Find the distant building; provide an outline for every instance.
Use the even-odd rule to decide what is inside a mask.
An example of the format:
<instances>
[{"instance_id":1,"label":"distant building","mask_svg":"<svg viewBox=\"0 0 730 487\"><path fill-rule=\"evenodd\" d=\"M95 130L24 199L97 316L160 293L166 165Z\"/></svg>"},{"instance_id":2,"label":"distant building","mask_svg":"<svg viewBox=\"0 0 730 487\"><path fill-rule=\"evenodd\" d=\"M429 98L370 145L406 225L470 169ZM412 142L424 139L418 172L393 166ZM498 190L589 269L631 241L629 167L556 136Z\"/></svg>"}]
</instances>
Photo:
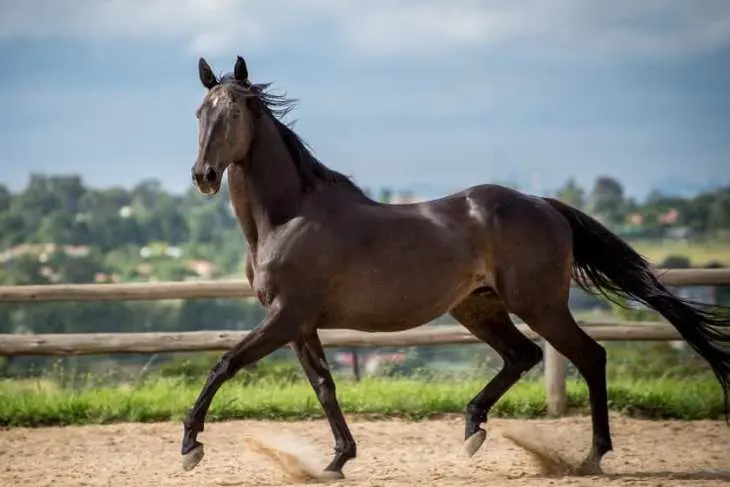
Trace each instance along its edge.
<instances>
[{"instance_id":1,"label":"distant building","mask_svg":"<svg viewBox=\"0 0 730 487\"><path fill-rule=\"evenodd\" d=\"M198 275L198 277L205 279L209 279L213 277L216 267L212 262L205 260L194 260L187 262L186 267Z\"/></svg>"},{"instance_id":2,"label":"distant building","mask_svg":"<svg viewBox=\"0 0 730 487\"><path fill-rule=\"evenodd\" d=\"M666 212L660 213L657 217L658 222L666 224L673 224L677 222L680 216L679 212L676 208L672 208Z\"/></svg>"},{"instance_id":3,"label":"distant building","mask_svg":"<svg viewBox=\"0 0 730 487\"><path fill-rule=\"evenodd\" d=\"M0 262L6 262L22 256L29 255L36 256L40 262L47 262L54 253L62 253L71 257L85 257L89 255L91 248L87 246L59 245L55 243L46 243L44 244L21 244L0 253Z\"/></svg>"},{"instance_id":4,"label":"distant building","mask_svg":"<svg viewBox=\"0 0 730 487\"><path fill-rule=\"evenodd\" d=\"M119 216L124 219L129 218L134 214L134 209L130 206L124 206L119 209Z\"/></svg>"},{"instance_id":5,"label":"distant building","mask_svg":"<svg viewBox=\"0 0 730 487\"><path fill-rule=\"evenodd\" d=\"M643 224L644 222L644 216L639 213L632 213L627 216L627 221L629 224L638 226Z\"/></svg>"}]
</instances>

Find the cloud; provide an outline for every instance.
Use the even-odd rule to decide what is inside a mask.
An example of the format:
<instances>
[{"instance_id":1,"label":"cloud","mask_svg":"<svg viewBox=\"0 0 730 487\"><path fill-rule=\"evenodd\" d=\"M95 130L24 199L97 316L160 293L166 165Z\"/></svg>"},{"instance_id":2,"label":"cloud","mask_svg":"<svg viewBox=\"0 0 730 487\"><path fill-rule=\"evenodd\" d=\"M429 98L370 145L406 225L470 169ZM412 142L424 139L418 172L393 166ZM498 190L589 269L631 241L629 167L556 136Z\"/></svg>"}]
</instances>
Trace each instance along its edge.
<instances>
[{"instance_id":1,"label":"cloud","mask_svg":"<svg viewBox=\"0 0 730 487\"><path fill-rule=\"evenodd\" d=\"M423 55L451 52L456 49L480 48L512 42L529 41L546 48L590 55L592 51L647 55L679 55L716 49L730 44L730 3L725 0L642 0L616 0L609 3L580 0L525 0L518 2L506 0L445 2L437 0L370 0L366 3L331 0L268 0L264 2L232 0L25 0L16 2L3 1L0 23L0 39L37 38L175 39L193 53L227 51L241 46L259 50L296 44L303 34L324 37L332 47L343 46L356 54L366 56Z\"/></svg>"}]
</instances>

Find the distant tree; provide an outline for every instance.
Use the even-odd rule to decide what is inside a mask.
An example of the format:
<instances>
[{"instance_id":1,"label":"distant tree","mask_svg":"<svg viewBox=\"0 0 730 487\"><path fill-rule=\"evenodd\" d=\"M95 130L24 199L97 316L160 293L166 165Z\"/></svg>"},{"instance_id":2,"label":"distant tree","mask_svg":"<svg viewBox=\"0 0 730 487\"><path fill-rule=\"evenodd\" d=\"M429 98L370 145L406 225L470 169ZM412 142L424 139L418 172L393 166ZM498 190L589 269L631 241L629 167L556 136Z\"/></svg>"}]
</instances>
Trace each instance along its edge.
<instances>
[{"instance_id":1,"label":"distant tree","mask_svg":"<svg viewBox=\"0 0 730 487\"><path fill-rule=\"evenodd\" d=\"M26 241L30 240L29 232L25 224L25 220L21 214L8 211L2 211L0 214L0 247L6 249L16 246Z\"/></svg>"},{"instance_id":2,"label":"distant tree","mask_svg":"<svg viewBox=\"0 0 730 487\"><path fill-rule=\"evenodd\" d=\"M74 283L93 283L97 274L108 272L103 263L102 255L95 249L90 254L82 256L74 256L68 255L64 252L57 252L53 254L47 263L55 272L58 275L61 282Z\"/></svg>"},{"instance_id":3,"label":"distant tree","mask_svg":"<svg viewBox=\"0 0 730 487\"><path fill-rule=\"evenodd\" d=\"M4 185L0 184L0 212L6 212L10 208L10 204L12 199L12 194L8 188Z\"/></svg>"},{"instance_id":4,"label":"distant tree","mask_svg":"<svg viewBox=\"0 0 730 487\"><path fill-rule=\"evenodd\" d=\"M572 176L556 194L556 197L563 202L579 209L583 208L585 204L585 195L583 190L577 183Z\"/></svg>"},{"instance_id":5,"label":"distant tree","mask_svg":"<svg viewBox=\"0 0 730 487\"><path fill-rule=\"evenodd\" d=\"M594 185L589 198L589 211L594 214L599 216L608 222L614 224L622 223L625 215L624 196L624 190L620 182L611 177L605 176L599 176L595 181Z\"/></svg>"},{"instance_id":6,"label":"distant tree","mask_svg":"<svg viewBox=\"0 0 730 487\"><path fill-rule=\"evenodd\" d=\"M382 188L379 193L378 200L379 201L383 203L390 203L392 199L393 195L393 191L391 189L387 188Z\"/></svg>"},{"instance_id":7,"label":"distant tree","mask_svg":"<svg viewBox=\"0 0 730 487\"><path fill-rule=\"evenodd\" d=\"M724 188L714 192L708 211L708 227L712 229L722 229L726 230L730 229L730 188Z\"/></svg>"},{"instance_id":8,"label":"distant tree","mask_svg":"<svg viewBox=\"0 0 730 487\"><path fill-rule=\"evenodd\" d=\"M25 254L11 259L4 263L2 276L5 284L10 285L21 285L46 284L50 283L47 277L43 276L41 270L43 266L36 255Z\"/></svg>"}]
</instances>

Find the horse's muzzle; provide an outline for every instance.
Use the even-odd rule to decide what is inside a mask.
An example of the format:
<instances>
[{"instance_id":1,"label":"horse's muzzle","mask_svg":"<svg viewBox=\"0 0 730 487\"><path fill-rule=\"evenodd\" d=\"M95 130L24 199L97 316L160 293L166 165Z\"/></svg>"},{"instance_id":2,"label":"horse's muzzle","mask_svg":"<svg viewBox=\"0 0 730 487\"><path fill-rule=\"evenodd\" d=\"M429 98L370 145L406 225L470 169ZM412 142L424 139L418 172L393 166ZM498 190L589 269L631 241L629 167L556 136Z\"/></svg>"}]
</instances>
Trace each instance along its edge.
<instances>
[{"instance_id":1,"label":"horse's muzzle","mask_svg":"<svg viewBox=\"0 0 730 487\"><path fill-rule=\"evenodd\" d=\"M221 178L219 172L212 166L208 164L204 164L201 169L196 163L192 170L192 178L195 185L201 194L211 195L216 194L220 188Z\"/></svg>"}]
</instances>

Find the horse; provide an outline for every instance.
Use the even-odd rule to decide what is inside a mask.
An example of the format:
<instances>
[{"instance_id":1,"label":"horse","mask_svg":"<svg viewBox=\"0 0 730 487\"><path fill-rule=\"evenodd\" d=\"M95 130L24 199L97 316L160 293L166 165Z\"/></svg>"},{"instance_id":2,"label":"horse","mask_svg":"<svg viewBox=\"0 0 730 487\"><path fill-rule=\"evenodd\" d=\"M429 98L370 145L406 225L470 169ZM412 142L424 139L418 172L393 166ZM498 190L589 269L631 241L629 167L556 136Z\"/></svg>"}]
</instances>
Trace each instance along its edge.
<instances>
[{"instance_id":1,"label":"horse","mask_svg":"<svg viewBox=\"0 0 730 487\"><path fill-rule=\"evenodd\" d=\"M219 192L225 172L233 209L247 242L246 278L266 312L262 322L216 361L193 405L183 419L182 468L192 470L203 458L203 444L197 440L210 405L218 389L240 370L284 346L291 345L327 417L334 440L334 455L323 473L342 479L344 465L357 455L357 446L337 400L336 389L317 330L341 328L370 332L393 332L414 328L447 313L502 357L502 368L465 407L464 450L472 456L485 441L487 416L491 408L524 374L542 360L542 349L518 330L510 317L514 314L575 365L589 389L592 435L590 450L575 472L579 474L601 473L601 458L613 448L608 416L605 349L579 327L567 306L571 283L614 300L631 298L659 312L710 365L723 390L727 419L730 376L730 315L725 307L704 305L679 298L662 284L643 257L591 216L554 198L532 195L495 184L479 184L440 198L408 204L386 204L373 200L348 177L320 162L291 127L280 120L294 107L295 100L271 92L270 83L252 84L244 58L237 56L233 72L217 77L204 57L198 60L198 76L206 92L196 114L198 121L198 154L191 170L193 183L199 192L210 197Z\"/></svg>"}]
</instances>

